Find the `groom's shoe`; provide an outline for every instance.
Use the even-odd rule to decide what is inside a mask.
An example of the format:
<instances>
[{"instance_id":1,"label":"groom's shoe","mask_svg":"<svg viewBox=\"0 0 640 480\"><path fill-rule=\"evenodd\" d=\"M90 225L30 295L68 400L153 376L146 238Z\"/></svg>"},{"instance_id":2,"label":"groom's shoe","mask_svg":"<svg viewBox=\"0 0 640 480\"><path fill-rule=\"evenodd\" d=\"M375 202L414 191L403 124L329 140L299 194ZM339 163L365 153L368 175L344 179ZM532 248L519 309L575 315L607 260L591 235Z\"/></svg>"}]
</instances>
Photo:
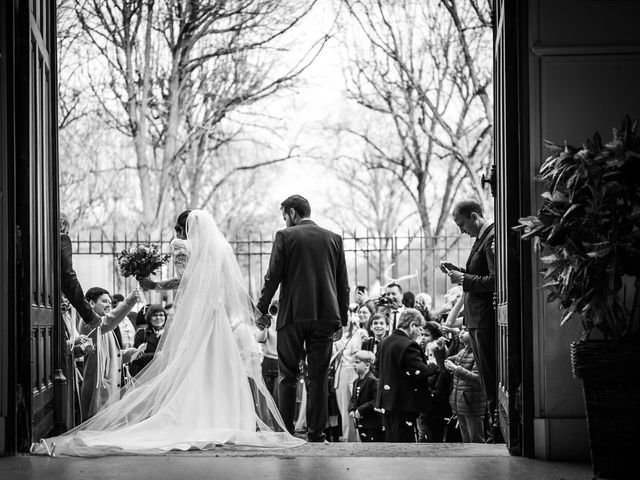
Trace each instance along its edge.
<instances>
[{"instance_id":1,"label":"groom's shoe","mask_svg":"<svg viewBox=\"0 0 640 480\"><path fill-rule=\"evenodd\" d=\"M326 437L324 433L322 433L318 435L309 435L307 440L311 443L329 443L326 439Z\"/></svg>"}]
</instances>

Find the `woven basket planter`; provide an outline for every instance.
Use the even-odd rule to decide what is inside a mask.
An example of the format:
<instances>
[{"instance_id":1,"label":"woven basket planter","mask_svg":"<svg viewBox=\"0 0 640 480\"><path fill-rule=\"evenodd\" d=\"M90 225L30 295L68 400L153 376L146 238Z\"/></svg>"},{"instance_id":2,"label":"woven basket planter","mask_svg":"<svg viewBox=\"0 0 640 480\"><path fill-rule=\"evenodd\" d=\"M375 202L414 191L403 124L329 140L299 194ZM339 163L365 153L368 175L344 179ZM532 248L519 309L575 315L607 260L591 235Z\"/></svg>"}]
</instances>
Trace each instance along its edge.
<instances>
[{"instance_id":1,"label":"woven basket planter","mask_svg":"<svg viewBox=\"0 0 640 480\"><path fill-rule=\"evenodd\" d=\"M586 411L593 471L597 476L608 478L636 478L640 469L640 375L637 371L640 367L640 347L638 343L619 346L615 346L608 342L596 341L571 343L571 358L573 375L582 381Z\"/></svg>"}]
</instances>

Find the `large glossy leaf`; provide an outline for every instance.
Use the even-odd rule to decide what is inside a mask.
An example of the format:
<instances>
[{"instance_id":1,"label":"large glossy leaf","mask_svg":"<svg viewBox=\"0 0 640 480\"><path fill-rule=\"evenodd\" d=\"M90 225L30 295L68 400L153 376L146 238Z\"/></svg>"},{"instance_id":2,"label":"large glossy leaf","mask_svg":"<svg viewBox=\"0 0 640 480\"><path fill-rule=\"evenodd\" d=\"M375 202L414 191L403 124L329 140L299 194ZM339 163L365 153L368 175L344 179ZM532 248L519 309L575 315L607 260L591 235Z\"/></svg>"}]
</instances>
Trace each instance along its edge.
<instances>
[{"instance_id":1,"label":"large glossy leaf","mask_svg":"<svg viewBox=\"0 0 640 480\"><path fill-rule=\"evenodd\" d=\"M559 256L554 253L549 255L544 256L540 259L543 264L552 264L557 263L563 261L563 259Z\"/></svg>"},{"instance_id":2,"label":"large glossy leaf","mask_svg":"<svg viewBox=\"0 0 640 480\"><path fill-rule=\"evenodd\" d=\"M553 279L555 280L551 280L544 283L538 288L542 289L545 289L552 288L560 286L560 282L561 281Z\"/></svg>"},{"instance_id":3,"label":"large glossy leaf","mask_svg":"<svg viewBox=\"0 0 640 480\"><path fill-rule=\"evenodd\" d=\"M561 326L563 325L572 318L575 313L575 312L571 307L570 309L564 312L562 318L561 322Z\"/></svg>"},{"instance_id":4,"label":"large glossy leaf","mask_svg":"<svg viewBox=\"0 0 640 480\"><path fill-rule=\"evenodd\" d=\"M545 225L540 225L536 227L531 229L526 233L521 236L522 241L538 235L547 228Z\"/></svg>"}]
</instances>

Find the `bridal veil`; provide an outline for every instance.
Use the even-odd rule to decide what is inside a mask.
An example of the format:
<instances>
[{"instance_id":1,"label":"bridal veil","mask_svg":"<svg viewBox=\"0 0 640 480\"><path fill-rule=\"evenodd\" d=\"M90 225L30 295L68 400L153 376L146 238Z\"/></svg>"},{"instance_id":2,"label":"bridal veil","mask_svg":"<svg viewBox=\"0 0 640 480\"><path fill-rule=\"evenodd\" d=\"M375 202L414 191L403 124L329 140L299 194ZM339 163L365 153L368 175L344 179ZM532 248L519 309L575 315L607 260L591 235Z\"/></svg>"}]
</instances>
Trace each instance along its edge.
<instances>
[{"instance_id":1,"label":"bridal veil","mask_svg":"<svg viewBox=\"0 0 640 480\"><path fill-rule=\"evenodd\" d=\"M219 446L279 448L296 446L304 442L287 433L276 406L264 383L261 373L261 350L255 339L254 312L237 260L230 245L217 227L211 215L201 210L193 210L186 221L189 258L175 298L175 314L167 323L154 359L124 391L120 399L106 406L92 418L63 435L43 440L34 449L34 454L51 452L55 455L93 456L125 454L160 454L170 450L209 449Z\"/></svg>"}]
</instances>

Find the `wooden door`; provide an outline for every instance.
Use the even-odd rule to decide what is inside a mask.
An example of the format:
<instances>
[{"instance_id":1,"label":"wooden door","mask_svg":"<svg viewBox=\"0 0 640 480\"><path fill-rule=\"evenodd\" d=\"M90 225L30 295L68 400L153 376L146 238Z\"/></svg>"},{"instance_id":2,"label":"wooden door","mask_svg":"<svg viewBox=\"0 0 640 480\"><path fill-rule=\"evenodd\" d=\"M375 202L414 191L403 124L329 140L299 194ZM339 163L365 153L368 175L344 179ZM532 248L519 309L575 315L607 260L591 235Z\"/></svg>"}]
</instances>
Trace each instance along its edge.
<instances>
[{"instance_id":1,"label":"wooden door","mask_svg":"<svg viewBox=\"0 0 640 480\"><path fill-rule=\"evenodd\" d=\"M17 361L16 409L19 419L26 418L24 422L18 422L18 449L22 450L32 441L36 441L50 432L55 424L54 377L59 366L59 346L61 337L58 332L60 322L56 321L58 309L58 242L59 236L56 102L55 23L55 2L31 0L15 3L16 33L15 94L16 150L16 188L17 276L18 287Z\"/></svg>"},{"instance_id":2,"label":"wooden door","mask_svg":"<svg viewBox=\"0 0 640 480\"><path fill-rule=\"evenodd\" d=\"M517 455L532 455L529 451L532 413L525 411L531 405L522 399L528 392L532 368L529 360L530 310L524 303L531 297L522 294L523 289L531 287L530 266L522 259L531 257L525 253L529 246L522 243L517 234L511 230L524 211L528 211L529 188L532 181L528 170L526 126L528 122L525 100L525 88L527 54L526 49L527 29L526 2L518 0L495 0L494 83L495 115L495 161L497 177L495 205L496 245L497 344L498 376L498 412L503 436L511 453Z\"/></svg>"}]
</instances>

